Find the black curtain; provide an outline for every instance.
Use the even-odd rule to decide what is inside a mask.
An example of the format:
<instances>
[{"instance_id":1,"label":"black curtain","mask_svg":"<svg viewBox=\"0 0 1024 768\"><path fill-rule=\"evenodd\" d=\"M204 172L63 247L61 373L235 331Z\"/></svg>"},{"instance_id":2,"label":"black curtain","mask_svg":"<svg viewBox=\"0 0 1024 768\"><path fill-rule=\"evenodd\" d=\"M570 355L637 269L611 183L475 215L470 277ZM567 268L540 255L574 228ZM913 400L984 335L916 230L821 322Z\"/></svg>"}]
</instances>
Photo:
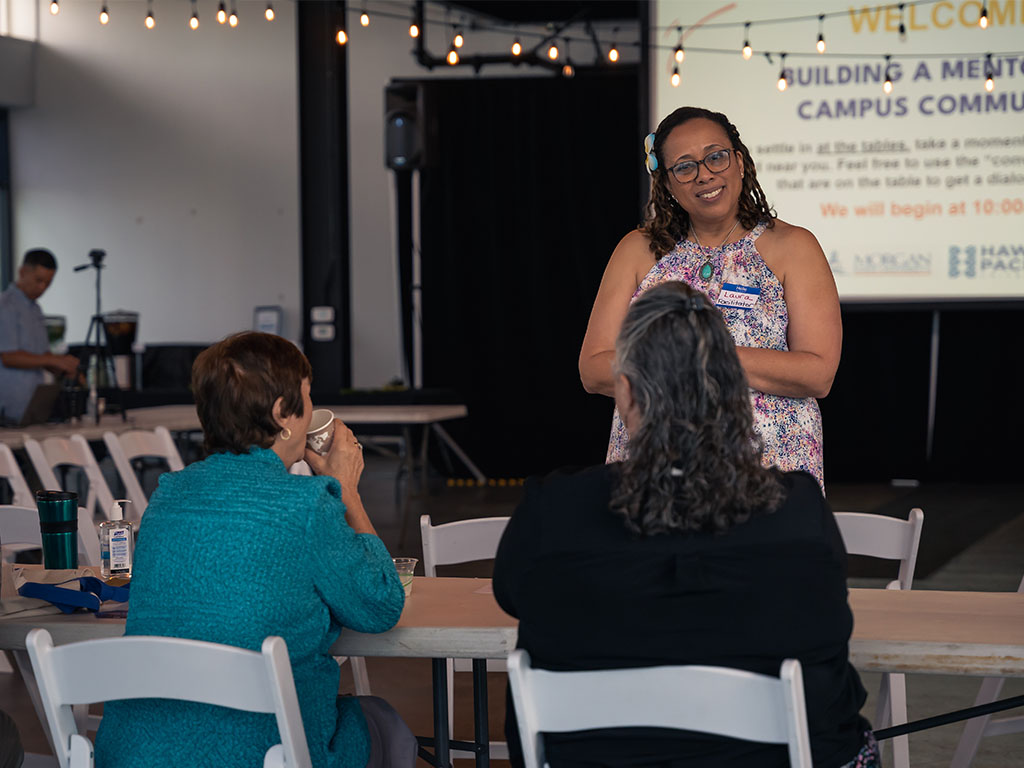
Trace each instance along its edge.
<instances>
[{"instance_id":1,"label":"black curtain","mask_svg":"<svg viewBox=\"0 0 1024 768\"><path fill-rule=\"evenodd\" d=\"M603 461L613 407L610 398L585 394L579 379L577 361L588 318L606 261L620 238L639 223L643 130L639 124L636 69L575 77L427 81L429 116L436 130L436 146L428 148L435 163L421 172L421 270L424 386L453 388L469 406L469 418L449 425L454 437L489 477L514 477Z\"/></svg>"}]
</instances>

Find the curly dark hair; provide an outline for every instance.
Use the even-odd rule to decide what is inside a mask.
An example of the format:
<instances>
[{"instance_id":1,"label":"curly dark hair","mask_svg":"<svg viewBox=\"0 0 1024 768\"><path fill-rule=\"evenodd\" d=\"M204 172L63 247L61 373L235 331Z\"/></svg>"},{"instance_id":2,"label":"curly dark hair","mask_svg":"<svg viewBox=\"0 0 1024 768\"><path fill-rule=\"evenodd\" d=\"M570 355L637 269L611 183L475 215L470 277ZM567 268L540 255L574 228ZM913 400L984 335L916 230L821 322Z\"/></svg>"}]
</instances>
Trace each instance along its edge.
<instances>
[{"instance_id":1,"label":"curly dark hair","mask_svg":"<svg viewBox=\"0 0 1024 768\"><path fill-rule=\"evenodd\" d=\"M245 453L254 445L264 448L270 447L280 429L273 415L273 407L278 397L282 398L282 416L303 415L304 405L301 387L303 379L312 379L312 369L306 357L293 343L277 335L257 332L243 332L228 337L202 351L193 364L191 386L204 436L204 448L208 454L220 452Z\"/></svg>"},{"instance_id":2,"label":"curly dark hair","mask_svg":"<svg viewBox=\"0 0 1024 768\"><path fill-rule=\"evenodd\" d=\"M743 158L744 173L739 201L739 221L747 229L751 229L763 220L772 228L776 215L774 209L768 204L764 192L756 178L756 167L748 149L741 140L737 129L724 114L697 107L681 107L662 120L656 131L653 150L659 165L651 175L650 198L645 210L644 220L639 229L648 236L652 252L657 260L671 251L677 243L684 239L690 227L690 216L674 199L669 189L667 163L663 155L664 143L674 128L696 118L704 118L719 124L727 134L732 146Z\"/></svg>"},{"instance_id":3,"label":"curly dark hair","mask_svg":"<svg viewBox=\"0 0 1024 768\"><path fill-rule=\"evenodd\" d=\"M777 472L761 465L762 442L754 432L749 390L733 341L721 315L702 294L680 281L670 281L650 288L631 305L617 340L615 370L629 381L641 423L631 425L628 459L621 463L610 506L630 531L647 536L671 532L723 532L759 511L775 510L785 496Z\"/></svg>"}]
</instances>

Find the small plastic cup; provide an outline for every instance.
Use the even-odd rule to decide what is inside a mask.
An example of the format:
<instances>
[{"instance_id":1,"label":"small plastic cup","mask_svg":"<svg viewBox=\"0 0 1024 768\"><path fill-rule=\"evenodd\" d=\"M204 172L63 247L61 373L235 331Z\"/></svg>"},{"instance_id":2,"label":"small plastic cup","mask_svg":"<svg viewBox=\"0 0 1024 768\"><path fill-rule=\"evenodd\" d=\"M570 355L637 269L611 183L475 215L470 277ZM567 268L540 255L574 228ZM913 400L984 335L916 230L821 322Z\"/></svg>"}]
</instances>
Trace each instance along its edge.
<instances>
[{"instance_id":1,"label":"small plastic cup","mask_svg":"<svg viewBox=\"0 0 1024 768\"><path fill-rule=\"evenodd\" d=\"M326 409L315 409L313 413L309 428L306 434L306 442L309 448L320 455L327 454L333 442L335 423L335 416L332 410Z\"/></svg>"},{"instance_id":2,"label":"small plastic cup","mask_svg":"<svg viewBox=\"0 0 1024 768\"><path fill-rule=\"evenodd\" d=\"M405 558L393 558L394 564L404 590L406 598L411 594L414 570L418 562L417 558L403 557Z\"/></svg>"}]
</instances>

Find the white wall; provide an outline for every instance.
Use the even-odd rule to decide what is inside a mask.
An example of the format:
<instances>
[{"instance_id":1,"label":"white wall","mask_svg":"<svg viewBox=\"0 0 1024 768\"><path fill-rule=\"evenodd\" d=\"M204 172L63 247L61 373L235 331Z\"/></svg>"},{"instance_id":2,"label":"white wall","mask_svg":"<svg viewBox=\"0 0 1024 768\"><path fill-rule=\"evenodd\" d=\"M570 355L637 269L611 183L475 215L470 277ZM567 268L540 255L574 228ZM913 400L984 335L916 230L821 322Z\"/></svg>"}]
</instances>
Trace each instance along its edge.
<instances>
[{"instance_id":1,"label":"white wall","mask_svg":"<svg viewBox=\"0 0 1024 768\"><path fill-rule=\"evenodd\" d=\"M297 107L294 4L276 2L277 20L268 24L252 4L242 5L242 22L236 30L218 25L204 3L200 9L202 24L195 33L186 27L187 4L155 3L156 29L143 28L144 3L110 4L111 20L105 28L97 22L97 3L64 2L59 16L39 13L35 106L11 110L11 136L14 248L17 260L28 247L51 248L61 264L55 282L41 301L46 312L68 316L67 341L83 340L94 305L94 271L72 272L93 247L107 250L103 281L103 311L120 308L140 311L140 342L209 341L251 326L254 305L277 304L285 307L285 336L299 338L300 293Z\"/></svg>"}]
</instances>

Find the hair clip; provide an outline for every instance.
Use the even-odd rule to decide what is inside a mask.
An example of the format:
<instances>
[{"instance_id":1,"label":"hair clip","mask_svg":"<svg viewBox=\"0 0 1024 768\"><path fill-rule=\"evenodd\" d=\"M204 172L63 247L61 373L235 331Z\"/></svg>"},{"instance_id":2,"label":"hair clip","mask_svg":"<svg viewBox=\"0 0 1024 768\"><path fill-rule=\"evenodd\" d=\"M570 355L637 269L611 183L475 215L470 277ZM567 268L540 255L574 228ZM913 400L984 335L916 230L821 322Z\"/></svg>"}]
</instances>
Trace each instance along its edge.
<instances>
[{"instance_id":1,"label":"hair clip","mask_svg":"<svg viewBox=\"0 0 1024 768\"><path fill-rule=\"evenodd\" d=\"M644 142L644 150L646 154L645 164L647 171L651 176L658 167L658 160L653 150L657 134L652 132L645 137Z\"/></svg>"},{"instance_id":2,"label":"hair clip","mask_svg":"<svg viewBox=\"0 0 1024 768\"><path fill-rule=\"evenodd\" d=\"M671 477L683 477L685 473L683 468L679 466L673 465L669 471Z\"/></svg>"},{"instance_id":3,"label":"hair clip","mask_svg":"<svg viewBox=\"0 0 1024 768\"><path fill-rule=\"evenodd\" d=\"M706 309L707 305L702 295L692 295L686 299L686 306L689 311L701 311Z\"/></svg>"}]
</instances>

